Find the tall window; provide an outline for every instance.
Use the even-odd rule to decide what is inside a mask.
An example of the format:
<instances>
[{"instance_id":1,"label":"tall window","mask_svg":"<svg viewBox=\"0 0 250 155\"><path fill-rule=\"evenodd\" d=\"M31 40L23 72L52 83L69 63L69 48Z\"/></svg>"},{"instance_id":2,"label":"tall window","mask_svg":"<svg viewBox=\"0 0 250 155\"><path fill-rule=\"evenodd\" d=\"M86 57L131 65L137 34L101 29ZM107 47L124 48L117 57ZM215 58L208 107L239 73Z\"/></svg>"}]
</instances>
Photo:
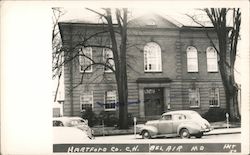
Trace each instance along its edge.
<instances>
[{"instance_id":1,"label":"tall window","mask_svg":"<svg viewBox=\"0 0 250 155\"><path fill-rule=\"evenodd\" d=\"M209 103L210 107L219 107L219 88L211 88L209 91Z\"/></svg>"},{"instance_id":2,"label":"tall window","mask_svg":"<svg viewBox=\"0 0 250 155\"><path fill-rule=\"evenodd\" d=\"M161 49L159 45L153 42L150 42L149 44L148 42L144 48L144 70L147 72L158 72L162 71L162 66L161 53Z\"/></svg>"},{"instance_id":3,"label":"tall window","mask_svg":"<svg viewBox=\"0 0 250 155\"><path fill-rule=\"evenodd\" d=\"M82 111L86 111L86 109L92 109L93 107L93 92L87 92L83 93L80 97L80 110Z\"/></svg>"},{"instance_id":4,"label":"tall window","mask_svg":"<svg viewBox=\"0 0 250 155\"><path fill-rule=\"evenodd\" d=\"M80 68L80 72L84 72L85 69L85 72L92 72L92 66L88 66L93 63L92 62L90 59L92 59L92 48L90 47L85 47L87 48L81 47L79 50L79 60Z\"/></svg>"},{"instance_id":5,"label":"tall window","mask_svg":"<svg viewBox=\"0 0 250 155\"><path fill-rule=\"evenodd\" d=\"M189 89L189 101L190 107L199 107L200 105L200 98L199 89L197 88L193 89Z\"/></svg>"},{"instance_id":6,"label":"tall window","mask_svg":"<svg viewBox=\"0 0 250 155\"><path fill-rule=\"evenodd\" d=\"M105 48L103 50L104 61L106 64L107 65L114 69L115 69L115 67L113 57L113 53L111 49ZM109 68L108 67L104 67L104 71L107 72L111 72L113 71Z\"/></svg>"},{"instance_id":7,"label":"tall window","mask_svg":"<svg viewBox=\"0 0 250 155\"><path fill-rule=\"evenodd\" d=\"M104 107L106 111L115 110L116 110L116 101L117 103L116 95L116 91L108 91L106 92L105 93L105 103Z\"/></svg>"},{"instance_id":8,"label":"tall window","mask_svg":"<svg viewBox=\"0 0 250 155\"><path fill-rule=\"evenodd\" d=\"M217 54L216 50L212 47L208 47L206 51L207 59L207 71L210 72L218 72L218 67L217 58Z\"/></svg>"},{"instance_id":9,"label":"tall window","mask_svg":"<svg viewBox=\"0 0 250 155\"><path fill-rule=\"evenodd\" d=\"M195 47L189 46L187 49L187 71L190 72L198 72L198 60L197 49Z\"/></svg>"}]
</instances>

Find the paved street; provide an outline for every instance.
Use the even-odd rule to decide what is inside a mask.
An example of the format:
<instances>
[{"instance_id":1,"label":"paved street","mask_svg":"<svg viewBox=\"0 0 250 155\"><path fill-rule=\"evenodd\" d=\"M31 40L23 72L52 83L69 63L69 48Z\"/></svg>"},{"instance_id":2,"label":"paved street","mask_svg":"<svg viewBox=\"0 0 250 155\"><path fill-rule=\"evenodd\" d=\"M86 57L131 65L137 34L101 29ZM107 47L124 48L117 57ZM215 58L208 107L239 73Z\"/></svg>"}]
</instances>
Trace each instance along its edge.
<instances>
[{"instance_id":1,"label":"paved street","mask_svg":"<svg viewBox=\"0 0 250 155\"><path fill-rule=\"evenodd\" d=\"M178 137L170 138L165 138L147 139L142 139L141 136L137 135L128 135L107 136L101 137L97 137L93 140L89 141L92 143L92 142L103 143L167 143L211 143L227 143L231 142L236 143L241 141L241 135L240 133L236 133L234 134L230 134L214 135L210 135L204 136L200 139L192 137L193 138L187 139L182 139Z\"/></svg>"}]
</instances>

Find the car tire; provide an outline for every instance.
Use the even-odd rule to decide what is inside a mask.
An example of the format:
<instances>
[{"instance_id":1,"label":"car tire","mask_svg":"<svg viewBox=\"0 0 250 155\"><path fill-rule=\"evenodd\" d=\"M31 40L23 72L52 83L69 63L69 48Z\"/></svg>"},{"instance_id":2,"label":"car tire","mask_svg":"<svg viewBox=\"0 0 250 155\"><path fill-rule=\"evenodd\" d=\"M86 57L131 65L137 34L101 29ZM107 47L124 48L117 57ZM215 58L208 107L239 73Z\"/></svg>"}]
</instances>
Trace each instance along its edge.
<instances>
[{"instance_id":1,"label":"car tire","mask_svg":"<svg viewBox=\"0 0 250 155\"><path fill-rule=\"evenodd\" d=\"M197 138L201 138L203 136L203 132L199 133L194 136Z\"/></svg>"},{"instance_id":2,"label":"car tire","mask_svg":"<svg viewBox=\"0 0 250 155\"><path fill-rule=\"evenodd\" d=\"M142 132L142 138L145 139L150 139L151 137L150 133L149 132L145 130L145 131Z\"/></svg>"},{"instance_id":3,"label":"car tire","mask_svg":"<svg viewBox=\"0 0 250 155\"><path fill-rule=\"evenodd\" d=\"M183 138L190 138L190 134L188 130L189 129L184 128L180 130L180 137Z\"/></svg>"}]
</instances>

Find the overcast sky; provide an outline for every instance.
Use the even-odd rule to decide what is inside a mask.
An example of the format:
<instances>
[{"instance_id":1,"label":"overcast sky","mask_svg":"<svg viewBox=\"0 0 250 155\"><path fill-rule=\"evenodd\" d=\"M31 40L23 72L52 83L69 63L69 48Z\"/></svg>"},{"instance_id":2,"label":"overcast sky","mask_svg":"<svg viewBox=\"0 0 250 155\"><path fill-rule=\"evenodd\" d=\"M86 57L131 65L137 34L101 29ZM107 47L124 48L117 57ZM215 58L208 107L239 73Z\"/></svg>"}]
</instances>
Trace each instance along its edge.
<instances>
[{"instance_id":1,"label":"overcast sky","mask_svg":"<svg viewBox=\"0 0 250 155\"><path fill-rule=\"evenodd\" d=\"M166 16L170 17L180 23L187 26L199 26L199 25L192 21L186 14L193 15L198 15L205 14L197 9L191 9L171 10L167 10L155 8L153 9L147 9L129 8L130 12L128 16L130 20L139 17L148 13L154 13L164 16L162 17ZM79 8L64 8L65 13L61 19L61 21L80 22L84 22L95 23L99 21L101 23L100 18L97 14L90 11L83 7ZM202 17L202 21L209 21L207 20L209 19L205 16L199 16L200 20ZM90 8L99 12L103 11L102 9L98 8ZM211 26L210 22L207 26ZM205 23L208 24L207 22Z\"/></svg>"}]
</instances>

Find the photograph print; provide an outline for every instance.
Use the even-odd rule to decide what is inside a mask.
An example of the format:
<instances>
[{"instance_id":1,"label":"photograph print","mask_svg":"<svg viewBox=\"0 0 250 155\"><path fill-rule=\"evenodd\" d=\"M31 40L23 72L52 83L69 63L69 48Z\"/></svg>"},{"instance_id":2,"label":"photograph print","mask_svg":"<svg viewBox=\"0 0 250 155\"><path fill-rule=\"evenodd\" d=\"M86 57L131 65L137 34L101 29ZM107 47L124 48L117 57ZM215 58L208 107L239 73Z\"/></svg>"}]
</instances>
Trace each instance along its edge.
<instances>
[{"instance_id":1,"label":"photograph print","mask_svg":"<svg viewBox=\"0 0 250 155\"><path fill-rule=\"evenodd\" d=\"M154 153L158 152L169 153L228 153L241 153L241 86L239 61L241 37L241 8L197 8L172 11L161 9L105 8L65 8L53 7L51 11L53 18L52 41L53 51L52 55L53 85L53 153L74 153L78 152L85 153Z\"/></svg>"}]
</instances>

